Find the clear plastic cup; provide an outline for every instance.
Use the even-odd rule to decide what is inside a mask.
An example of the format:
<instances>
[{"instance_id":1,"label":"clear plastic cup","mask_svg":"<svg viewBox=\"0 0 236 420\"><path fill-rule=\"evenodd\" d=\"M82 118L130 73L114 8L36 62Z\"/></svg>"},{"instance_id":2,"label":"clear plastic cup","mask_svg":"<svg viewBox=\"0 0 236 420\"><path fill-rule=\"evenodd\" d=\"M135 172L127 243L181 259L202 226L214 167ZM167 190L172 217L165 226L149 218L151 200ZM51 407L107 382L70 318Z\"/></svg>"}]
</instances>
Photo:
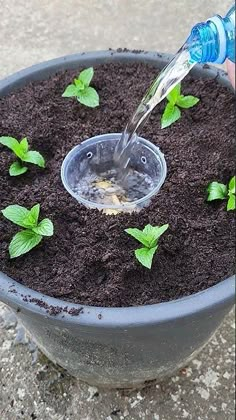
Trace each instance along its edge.
<instances>
[{"instance_id":1,"label":"clear plastic cup","mask_svg":"<svg viewBox=\"0 0 236 420\"><path fill-rule=\"evenodd\" d=\"M143 138L138 137L130 152L129 159L127 166L122 172L119 172L118 183L123 187L117 189L111 181L116 177L117 169L113 159L116 146L121 136L121 133L113 133L95 136L83 142L71 150L64 159L61 170L61 176L63 184L67 191L79 202L89 208L96 208L103 211L108 214L115 214L121 212L127 212L138 211L149 204L152 197L157 194L165 180L167 171L164 155L160 152L159 148Z\"/></svg>"}]
</instances>

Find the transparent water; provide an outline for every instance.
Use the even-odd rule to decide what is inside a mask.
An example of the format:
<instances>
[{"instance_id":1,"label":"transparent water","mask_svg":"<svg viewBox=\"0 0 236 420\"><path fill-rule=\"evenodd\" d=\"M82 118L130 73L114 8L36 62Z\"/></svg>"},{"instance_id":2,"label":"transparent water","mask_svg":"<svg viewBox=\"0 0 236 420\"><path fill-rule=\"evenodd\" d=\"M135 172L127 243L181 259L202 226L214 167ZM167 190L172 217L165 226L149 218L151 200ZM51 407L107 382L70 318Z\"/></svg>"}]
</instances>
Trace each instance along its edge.
<instances>
[{"instance_id":1,"label":"transparent water","mask_svg":"<svg viewBox=\"0 0 236 420\"><path fill-rule=\"evenodd\" d=\"M129 156L133 145L137 138L138 133L147 120L150 114L157 104L161 102L177 84L181 82L183 79L190 71L196 62L191 59L188 45L187 44L182 47L169 64L165 67L154 81L146 93L138 107L126 126L123 132L120 140L115 150L114 159L117 167L120 168L120 173L126 167L129 160Z\"/></svg>"},{"instance_id":2,"label":"transparent water","mask_svg":"<svg viewBox=\"0 0 236 420\"><path fill-rule=\"evenodd\" d=\"M89 169L79 181L74 183L72 188L74 193L86 200L97 204L121 206L141 199L152 191L154 187L154 181L149 175L137 171L129 167L122 178L116 168L109 169L103 172L101 167L99 173L90 167Z\"/></svg>"}]
</instances>

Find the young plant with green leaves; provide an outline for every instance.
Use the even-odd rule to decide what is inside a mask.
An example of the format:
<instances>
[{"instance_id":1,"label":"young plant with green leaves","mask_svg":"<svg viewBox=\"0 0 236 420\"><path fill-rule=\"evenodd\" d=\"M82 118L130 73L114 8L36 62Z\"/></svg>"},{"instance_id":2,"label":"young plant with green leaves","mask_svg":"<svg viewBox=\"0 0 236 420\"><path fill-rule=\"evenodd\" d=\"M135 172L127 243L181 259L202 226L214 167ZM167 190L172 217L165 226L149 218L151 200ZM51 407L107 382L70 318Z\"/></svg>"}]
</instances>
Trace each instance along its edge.
<instances>
[{"instance_id":1,"label":"young plant with green leaves","mask_svg":"<svg viewBox=\"0 0 236 420\"><path fill-rule=\"evenodd\" d=\"M207 188L208 195L207 200L207 201L222 200L228 200L227 203L227 211L234 210L235 210L236 206L236 188L235 181L236 183L236 178L234 175L230 180L228 184L228 185L223 184L215 181L209 184Z\"/></svg>"},{"instance_id":2,"label":"young plant with green leaves","mask_svg":"<svg viewBox=\"0 0 236 420\"><path fill-rule=\"evenodd\" d=\"M36 204L29 210L24 207L17 205L10 205L3 210L2 211L3 216L10 221L15 224L25 229L20 231L14 235L9 245L9 250L10 258L15 258L20 256L28 252L39 244L42 240L44 236L52 236L54 231L53 224L50 219L46 218L39 222L40 205Z\"/></svg>"},{"instance_id":3,"label":"young plant with green leaves","mask_svg":"<svg viewBox=\"0 0 236 420\"><path fill-rule=\"evenodd\" d=\"M2 136L0 139L0 144L1 144L11 150L15 155L18 160L12 163L9 169L9 174L12 176L16 176L21 175L28 171L28 167L24 163L29 163L34 164L42 168L46 167L45 166L45 161L42 155L38 152L29 150L28 141L26 137L19 141L12 137L6 136Z\"/></svg>"},{"instance_id":4,"label":"young plant with green leaves","mask_svg":"<svg viewBox=\"0 0 236 420\"><path fill-rule=\"evenodd\" d=\"M93 108L99 106L99 96L95 89L89 85L94 75L94 71L93 66L82 71L77 78L74 79L74 83L67 86L62 96L67 98L74 97L82 104L88 107Z\"/></svg>"},{"instance_id":5,"label":"young plant with green leaves","mask_svg":"<svg viewBox=\"0 0 236 420\"><path fill-rule=\"evenodd\" d=\"M153 257L156 252L158 248L158 242L160 238L168 228L170 226L167 224L160 226L153 226L149 224L142 230L135 228L131 228L125 229L125 232L132 236L144 246L135 250L135 255L138 261L146 268L151 269Z\"/></svg>"},{"instance_id":6,"label":"young plant with green leaves","mask_svg":"<svg viewBox=\"0 0 236 420\"><path fill-rule=\"evenodd\" d=\"M161 121L161 128L163 129L171 125L175 122L181 118L181 112L180 108L186 109L190 108L194 106L199 102L199 98L190 95L184 96L181 92L181 84L177 84L174 88L167 96L167 100L168 102L163 113Z\"/></svg>"}]
</instances>

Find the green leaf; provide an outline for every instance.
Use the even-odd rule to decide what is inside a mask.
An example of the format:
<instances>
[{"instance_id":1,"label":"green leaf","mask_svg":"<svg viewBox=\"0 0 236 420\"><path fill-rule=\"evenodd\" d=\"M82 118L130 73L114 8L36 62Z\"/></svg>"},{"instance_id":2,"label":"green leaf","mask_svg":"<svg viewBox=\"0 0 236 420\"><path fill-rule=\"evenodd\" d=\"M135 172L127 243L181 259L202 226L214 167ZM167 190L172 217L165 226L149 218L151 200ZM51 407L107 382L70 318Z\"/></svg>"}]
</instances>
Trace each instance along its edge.
<instances>
[{"instance_id":1,"label":"green leaf","mask_svg":"<svg viewBox=\"0 0 236 420\"><path fill-rule=\"evenodd\" d=\"M23 221L22 226L24 226L26 228L31 228L36 227L38 223L38 219L40 210L40 206L41 205L37 204L36 205L32 207L29 211L27 215Z\"/></svg>"},{"instance_id":2,"label":"green leaf","mask_svg":"<svg viewBox=\"0 0 236 420\"><path fill-rule=\"evenodd\" d=\"M135 250L135 255L139 262L145 267L149 269L151 269L153 257L158 247L159 246L156 246L150 249L148 248L142 248Z\"/></svg>"},{"instance_id":3,"label":"green leaf","mask_svg":"<svg viewBox=\"0 0 236 420\"><path fill-rule=\"evenodd\" d=\"M4 137L0 137L0 144L7 147L15 153L15 155L21 159L23 155L24 154L19 142L14 138L13 137L9 137L3 136Z\"/></svg>"},{"instance_id":4,"label":"green leaf","mask_svg":"<svg viewBox=\"0 0 236 420\"><path fill-rule=\"evenodd\" d=\"M233 176L230 181L229 184L228 189L229 187L229 193L235 194L235 192L236 186L235 188L236 182L236 176Z\"/></svg>"},{"instance_id":5,"label":"green leaf","mask_svg":"<svg viewBox=\"0 0 236 420\"><path fill-rule=\"evenodd\" d=\"M32 220L32 224L33 222L35 226L36 225L38 224L38 220L40 211L40 204L37 204L33 206L30 211L29 216L30 219L28 220Z\"/></svg>"},{"instance_id":6,"label":"green leaf","mask_svg":"<svg viewBox=\"0 0 236 420\"><path fill-rule=\"evenodd\" d=\"M82 71L79 75L79 80L83 82L86 87L88 87L93 77L94 73L94 71L93 67L89 67L91 68L88 68Z\"/></svg>"},{"instance_id":7,"label":"green leaf","mask_svg":"<svg viewBox=\"0 0 236 420\"><path fill-rule=\"evenodd\" d=\"M44 168L45 166L45 161L43 157L39 152L35 151L28 151L24 156L24 158L22 160L25 162L31 163L39 166L40 167Z\"/></svg>"},{"instance_id":8,"label":"green leaf","mask_svg":"<svg viewBox=\"0 0 236 420\"><path fill-rule=\"evenodd\" d=\"M181 84L177 84L167 96L168 101L173 105L175 105L178 98L179 98L181 89Z\"/></svg>"},{"instance_id":9,"label":"green leaf","mask_svg":"<svg viewBox=\"0 0 236 420\"><path fill-rule=\"evenodd\" d=\"M210 183L207 189L208 195L207 201L211 201L219 199L225 199L227 196L227 187L226 185L213 181L215 182Z\"/></svg>"},{"instance_id":10,"label":"green leaf","mask_svg":"<svg viewBox=\"0 0 236 420\"><path fill-rule=\"evenodd\" d=\"M144 228L143 232L145 235L148 242L148 247L151 248L152 248L157 245L157 242L158 240L169 227L169 225L167 224L160 226L161 227L157 226L154 227L149 224Z\"/></svg>"},{"instance_id":11,"label":"green leaf","mask_svg":"<svg viewBox=\"0 0 236 420\"><path fill-rule=\"evenodd\" d=\"M93 108L98 106L99 104L99 98L98 94L95 89L91 87L87 87L84 91L80 91L77 98L80 103L86 106Z\"/></svg>"},{"instance_id":12,"label":"green leaf","mask_svg":"<svg viewBox=\"0 0 236 420\"><path fill-rule=\"evenodd\" d=\"M133 237L138 241L144 245L145 247L149 247L149 242L146 236L147 235L143 233L143 231L136 228L129 228L124 231Z\"/></svg>"},{"instance_id":13,"label":"green leaf","mask_svg":"<svg viewBox=\"0 0 236 420\"><path fill-rule=\"evenodd\" d=\"M20 143L20 148L21 146L22 151L24 154L28 152L29 147L27 138L26 137L22 139Z\"/></svg>"},{"instance_id":14,"label":"green leaf","mask_svg":"<svg viewBox=\"0 0 236 420\"><path fill-rule=\"evenodd\" d=\"M17 233L12 239L10 243L9 248L10 258L15 258L20 256L28 252L40 243L42 239L42 236L35 233L30 230L25 230Z\"/></svg>"},{"instance_id":15,"label":"green leaf","mask_svg":"<svg viewBox=\"0 0 236 420\"><path fill-rule=\"evenodd\" d=\"M15 224L16 224L22 227L25 227L24 223L24 219L28 216L29 212L26 208L18 205L11 205L2 210L2 212L3 216Z\"/></svg>"},{"instance_id":16,"label":"green leaf","mask_svg":"<svg viewBox=\"0 0 236 420\"><path fill-rule=\"evenodd\" d=\"M166 107L162 116L161 123L161 128L163 129L169 126L178 120L181 116L181 112L178 107L173 105L170 103L169 102L166 106Z\"/></svg>"},{"instance_id":17,"label":"green leaf","mask_svg":"<svg viewBox=\"0 0 236 420\"><path fill-rule=\"evenodd\" d=\"M54 232L54 229L53 224L50 219L46 218L39 223L37 227L35 227L32 229L34 232L43 236L52 236Z\"/></svg>"},{"instance_id":18,"label":"green leaf","mask_svg":"<svg viewBox=\"0 0 236 420\"><path fill-rule=\"evenodd\" d=\"M10 166L9 171L10 176L17 176L25 173L26 171L27 173L28 168L21 165L21 163L17 161L18 162L15 162Z\"/></svg>"},{"instance_id":19,"label":"green leaf","mask_svg":"<svg viewBox=\"0 0 236 420\"><path fill-rule=\"evenodd\" d=\"M74 83L77 89L77 93L76 97L78 95L78 91L83 90L84 90L86 86L85 85L80 79L74 79Z\"/></svg>"},{"instance_id":20,"label":"green leaf","mask_svg":"<svg viewBox=\"0 0 236 420\"><path fill-rule=\"evenodd\" d=\"M236 206L236 198L234 194L231 193L230 192L228 201L227 206L227 211L234 210L235 210Z\"/></svg>"},{"instance_id":21,"label":"green leaf","mask_svg":"<svg viewBox=\"0 0 236 420\"><path fill-rule=\"evenodd\" d=\"M169 225L167 224L166 224L162 226L157 226L153 227L152 225L148 224L148 226L147 224L143 230L142 230L135 228L131 228L125 229L125 232L132 236L146 247L148 248L152 248L156 245L158 240L163 233L168 229Z\"/></svg>"},{"instance_id":22,"label":"green leaf","mask_svg":"<svg viewBox=\"0 0 236 420\"><path fill-rule=\"evenodd\" d=\"M2 136L1 138L0 136L0 144L2 144L2 145L7 147L14 152L15 152L15 151L19 145L19 143L15 138L6 136Z\"/></svg>"},{"instance_id":23,"label":"green leaf","mask_svg":"<svg viewBox=\"0 0 236 420\"><path fill-rule=\"evenodd\" d=\"M68 85L65 90L63 94L62 93L62 97L77 97L78 91L77 87L73 84L69 85Z\"/></svg>"},{"instance_id":24,"label":"green leaf","mask_svg":"<svg viewBox=\"0 0 236 420\"><path fill-rule=\"evenodd\" d=\"M176 104L180 107L183 108L187 109L192 107L194 106L200 101L199 98L189 95L190 96L185 96L181 95L177 100Z\"/></svg>"}]
</instances>

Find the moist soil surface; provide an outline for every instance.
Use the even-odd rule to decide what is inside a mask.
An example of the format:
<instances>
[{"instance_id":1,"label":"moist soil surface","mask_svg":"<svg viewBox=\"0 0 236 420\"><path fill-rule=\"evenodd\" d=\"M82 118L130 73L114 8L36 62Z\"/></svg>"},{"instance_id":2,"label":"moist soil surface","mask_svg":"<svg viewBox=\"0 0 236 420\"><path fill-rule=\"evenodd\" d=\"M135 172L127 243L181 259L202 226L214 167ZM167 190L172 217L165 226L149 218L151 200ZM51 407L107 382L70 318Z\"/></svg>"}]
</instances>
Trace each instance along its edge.
<instances>
[{"instance_id":1,"label":"moist soil surface","mask_svg":"<svg viewBox=\"0 0 236 420\"><path fill-rule=\"evenodd\" d=\"M39 246L24 256L10 260L7 248L12 237L20 228L0 216L0 266L3 271L17 281L35 290L67 301L89 305L117 307L158 303L171 300L203 290L234 274L234 212L226 212L226 201L206 203L206 188L209 182L216 180L225 184L235 172L234 153L234 98L232 93L212 80L195 80L188 76L183 83L183 93L197 96L201 101L194 108L182 111L182 118L171 127L161 130L160 120L164 107L164 103L155 109L141 135L160 147L166 158L168 170L167 178L159 193L147 208L138 213L107 216L96 210L86 209L67 193L61 182L60 170L63 159L73 146L92 136L109 132L121 132L151 82L157 74L157 69L148 65L140 64L122 65L118 63L101 65L95 68L95 75L91 85L98 91L100 98L100 107L93 109L82 106L75 100L60 97L65 88L77 75L79 70L58 73L46 81L36 82L0 100L0 135L9 135L19 139L27 136L32 150L40 151L46 159L46 170L31 165L27 173L18 177L10 177L7 171L14 157L9 150L0 146L0 197L1 209L11 204L18 204L29 208L39 202L41 206L41 217L50 217L54 223L55 233L53 237L44 239ZM149 270L140 265L134 256L134 249L140 247L139 243L124 232L127 227L143 228L148 223L155 225L169 223L170 227L160 240L158 253L154 257L153 268Z\"/></svg>"}]
</instances>

